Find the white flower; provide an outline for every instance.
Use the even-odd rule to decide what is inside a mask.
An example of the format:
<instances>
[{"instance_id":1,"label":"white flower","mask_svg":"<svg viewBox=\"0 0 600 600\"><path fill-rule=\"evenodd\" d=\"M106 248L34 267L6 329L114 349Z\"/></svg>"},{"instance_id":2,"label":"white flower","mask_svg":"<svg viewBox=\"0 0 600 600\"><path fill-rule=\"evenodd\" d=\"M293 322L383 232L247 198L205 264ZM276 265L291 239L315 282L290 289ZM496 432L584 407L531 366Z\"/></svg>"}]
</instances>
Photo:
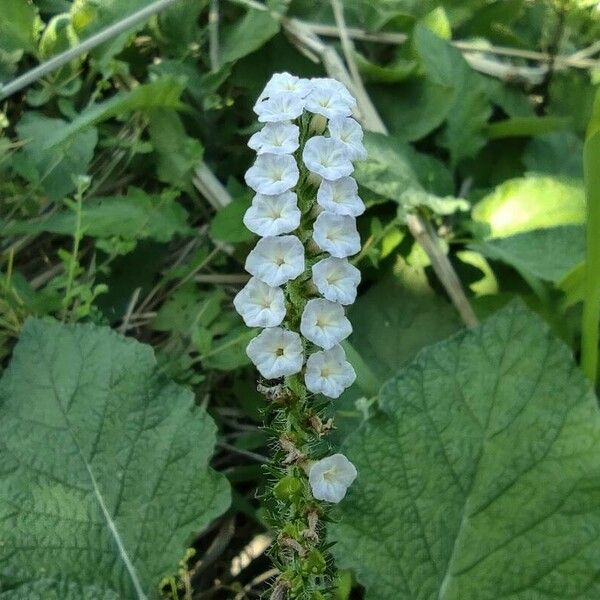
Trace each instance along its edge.
<instances>
[{"instance_id":1,"label":"white flower","mask_svg":"<svg viewBox=\"0 0 600 600\"><path fill-rule=\"evenodd\" d=\"M272 287L268 285L253 276L234 298L233 303L237 311L242 317L247 326L252 327L277 327L283 320L286 313L285 303L283 290L277 287Z\"/></svg>"},{"instance_id":2,"label":"white flower","mask_svg":"<svg viewBox=\"0 0 600 600\"><path fill-rule=\"evenodd\" d=\"M333 503L339 503L344 497L349 486L353 483L357 476L357 471L353 464L342 454L335 454L313 463L309 470L309 481L314 499L322 500Z\"/></svg>"},{"instance_id":3,"label":"white flower","mask_svg":"<svg viewBox=\"0 0 600 600\"><path fill-rule=\"evenodd\" d=\"M315 344L327 350L331 349L337 344L350 335L352 331L352 327L350 322L345 315L343 307L341 305L322 298L316 298L308 301L304 309L301 317L300 330L303 336Z\"/></svg>"},{"instance_id":4,"label":"white flower","mask_svg":"<svg viewBox=\"0 0 600 600\"><path fill-rule=\"evenodd\" d=\"M329 119L339 117L347 117L351 115L353 110L356 106L356 101L348 91L346 87L336 80L325 78L314 78L310 80L311 88L306 100L306 109L313 113L320 114Z\"/></svg>"},{"instance_id":5,"label":"white flower","mask_svg":"<svg viewBox=\"0 0 600 600\"><path fill-rule=\"evenodd\" d=\"M317 203L327 211L341 215L347 215L355 217L361 215L365 210L365 206L362 200L358 195L358 183L351 177L344 177L335 181L322 180L317 193Z\"/></svg>"},{"instance_id":6,"label":"white flower","mask_svg":"<svg viewBox=\"0 0 600 600\"><path fill-rule=\"evenodd\" d=\"M255 109L258 104L264 100L278 93L288 93L303 98L307 96L311 88L311 84L309 80L297 77L286 72L275 73L267 83L256 102Z\"/></svg>"},{"instance_id":7,"label":"white flower","mask_svg":"<svg viewBox=\"0 0 600 600\"><path fill-rule=\"evenodd\" d=\"M276 123L268 123L259 131L252 135L248 142L248 146L259 154L269 153L274 154L292 154L299 146L299 130L298 126L290 123L282 122Z\"/></svg>"},{"instance_id":8,"label":"white flower","mask_svg":"<svg viewBox=\"0 0 600 600\"><path fill-rule=\"evenodd\" d=\"M282 194L276 195L257 194L243 217L243 222L249 230L260 236L276 236L293 231L300 225L301 213L297 205L297 195L290 190Z\"/></svg>"},{"instance_id":9,"label":"white flower","mask_svg":"<svg viewBox=\"0 0 600 600\"><path fill-rule=\"evenodd\" d=\"M350 264L347 259L343 258L328 257L315 264L312 268L312 280L318 290L327 300L345 305L351 304L355 301L357 293L357 287L361 279L361 275L359 269Z\"/></svg>"},{"instance_id":10,"label":"white flower","mask_svg":"<svg viewBox=\"0 0 600 600\"><path fill-rule=\"evenodd\" d=\"M279 327L275 327L264 330L256 337L251 340L246 349L247 354L264 378L273 379L301 372L303 362L302 343L299 334Z\"/></svg>"},{"instance_id":11,"label":"white flower","mask_svg":"<svg viewBox=\"0 0 600 600\"><path fill-rule=\"evenodd\" d=\"M314 224L313 239L321 249L328 252L335 257L342 258L356 254L360 249L360 237L356 228L356 224L355 219L349 216L337 215L326 211L319 214Z\"/></svg>"},{"instance_id":12,"label":"white flower","mask_svg":"<svg viewBox=\"0 0 600 600\"><path fill-rule=\"evenodd\" d=\"M328 127L331 137L340 141L344 144L348 151L351 160L364 160L367 155L363 142L363 132L362 128L358 122L351 118L343 117L338 117L330 120Z\"/></svg>"},{"instance_id":13,"label":"white flower","mask_svg":"<svg viewBox=\"0 0 600 600\"><path fill-rule=\"evenodd\" d=\"M297 237L290 235L276 237L266 237L259 240L255 247L249 254L246 260L245 267L248 272L270 286L275 287L281 285L298 276L304 271L304 247Z\"/></svg>"},{"instance_id":14,"label":"white flower","mask_svg":"<svg viewBox=\"0 0 600 600\"><path fill-rule=\"evenodd\" d=\"M294 120L302 114L305 104L305 99L297 95L286 93L277 93L255 105L254 109L258 117L258 122L281 122Z\"/></svg>"},{"instance_id":15,"label":"white flower","mask_svg":"<svg viewBox=\"0 0 600 600\"><path fill-rule=\"evenodd\" d=\"M306 364L305 381L308 390L314 393L320 393L330 398L338 398L344 390L352 385L356 378L355 372L351 364L347 361L343 348L338 345L329 350L319 351L314 353L309 356Z\"/></svg>"},{"instance_id":16,"label":"white flower","mask_svg":"<svg viewBox=\"0 0 600 600\"><path fill-rule=\"evenodd\" d=\"M245 173L245 180L248 186L259 193L269 195L280 194L293 188L297 183L299 176L298 168L293 156L289 155L261 154L257 158L253 166Z\"/></svg>"},{"instance_id":17,"label":"white flower","mask_svg":"<svg viewBox=\"0 0 600 600\"><path fill-rule=\"evenodd\" d=\"M306 143L303 151L302 158L309 171L316 173L325 179L332 180L336 180L349 175L353 172L353 166L344 144L334 139L321 136L316 136L309 139Z\"/></svg>"}]
</instances>

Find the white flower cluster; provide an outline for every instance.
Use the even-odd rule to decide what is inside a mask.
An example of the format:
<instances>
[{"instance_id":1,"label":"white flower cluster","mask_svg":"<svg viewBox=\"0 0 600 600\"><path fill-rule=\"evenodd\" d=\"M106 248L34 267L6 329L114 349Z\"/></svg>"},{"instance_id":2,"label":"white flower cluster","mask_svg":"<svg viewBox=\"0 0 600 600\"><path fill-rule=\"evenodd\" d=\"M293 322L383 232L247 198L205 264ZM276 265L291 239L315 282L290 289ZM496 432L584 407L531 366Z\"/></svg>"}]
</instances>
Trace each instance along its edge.
<instances>
[{"instance_id":1,"label":"white flower cluster","mask_svg":"<svg viewBox=\"0 0 600 600\"><path fill-rule=\"evenodd\" d=\"M263 377L273 379L298 373L304 369L304 380L308 391L336 399L357 377L340 344L353 331L343 307L355 302L360 276L359 270L348 262L348 257L358 253L361 245L355 218L364 212L365 207L358 194L358 185L352 177L354 161L366 158L362 128L351 116L357 102L342 84L332 79L302 79L284 72L273 76L257 100L254 109L264 127L251 137L248 146L257 152L257 159L245 176L246 184L257 193L244 217L244 224L261 238L248 256L244 267L253 277L234 299L234 305L248 326L266 328L247 346L247 353ZM302 215L296 193L305 195L310 181L318 184L310 203L318 214L312 225L312 242L324 255L313 265L311 260L312 283L322 297L309 299L300 317L300 333L281 327L286 315L285 293L281 286L303 274L306 267L304 245L294 232L301 226ZM340 466L339 454L312 464L310 478L315 498L338 503L357 473L353 466ZM312 122L321 121L325 135L313 135L308 123L312 112ZM305 363L303 338L320 348L309 355Z\"/></svg>"}]
</instances>

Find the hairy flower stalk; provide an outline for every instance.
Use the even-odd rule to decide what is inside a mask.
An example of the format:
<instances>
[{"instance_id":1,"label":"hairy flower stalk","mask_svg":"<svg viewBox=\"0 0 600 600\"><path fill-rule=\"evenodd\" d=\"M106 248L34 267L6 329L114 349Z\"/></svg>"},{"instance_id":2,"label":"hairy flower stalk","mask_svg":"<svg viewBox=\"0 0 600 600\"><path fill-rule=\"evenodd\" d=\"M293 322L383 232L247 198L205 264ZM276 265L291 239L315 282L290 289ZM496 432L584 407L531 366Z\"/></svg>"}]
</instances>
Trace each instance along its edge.
<instances>
[{"instance_id":1,"label":"hairy flower stalk","mask_svg":"<svg viewBox=\"0 0 600 600\"><path fill-rule=\"evenodd\" d=\"M323 436L332 429L331 400L339 397L357 378L340 344L353 330L343 308L354 302L361 274L347 259L361 250L355 219L365 210L352 174L354 161L365 158L360 125L350 117L357 102L343 85L332 79L302 79L283 72L272 76L253 108L264 127L250 138L249 145L258 154L255 162L246 174L246 183L257 193L244 217L244 224L261 238L247 257L246 268L252 277L233 302L248 326L264 328L247 346L247 353L264 379L257 387L269 400L268 419L274 438L274 456L268 467L271 483L266 499L276 537L271 556L280 572L271 598L317 600L330 597L335 575L333 561L328 552L325 531L330 505L341 501L358 472L343 454L332 453Z\"/></svg>"}]
</instances>

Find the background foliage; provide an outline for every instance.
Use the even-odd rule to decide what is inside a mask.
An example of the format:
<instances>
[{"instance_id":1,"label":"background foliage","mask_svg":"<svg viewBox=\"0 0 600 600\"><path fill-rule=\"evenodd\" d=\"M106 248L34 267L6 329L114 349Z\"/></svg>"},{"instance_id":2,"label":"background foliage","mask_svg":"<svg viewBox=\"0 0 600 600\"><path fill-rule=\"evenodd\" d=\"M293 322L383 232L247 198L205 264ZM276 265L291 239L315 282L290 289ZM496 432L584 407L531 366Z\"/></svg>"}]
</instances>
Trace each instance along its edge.
<instances>
[{"instance_id":1,"label":"background foliage","mask_svg":"<svg viewBox=\"0 0 600 600\"><path fill-rule=\"evenodd\" d=\"M355 45L351 57L390 135L367 133L368 158L355 172L369 210L358 221L364 248L354 261L364 274L358 300L349 314L355 328L346 348L360 376L336 404L336 437L359 467L359 478L331 529L343 571L336 598L523 598L548 598L558 589L570 598L597 598L600 572L596 564L599 502L596 399L574 364L581 338L581 301L585 293L585 197L582 156L600 65L597 59L600 17L596 2L585 0L344 0L342 9ZM160 459L135 458L139 410L154 423L144 444L177 439L177 461L166 461L163 497L134 488L130 506L117 529L129 551L132 517L148 502L156 527L130 556L147 597L160 597L159 583L172 598L253 598L270 578L263 510L255 495L266 477L260 467L269 451L266 432L260 427L263 404L244 347L252 335L233 310L230 299L246 280L242 262L255 241L240 219L252 199L242 180L252 158L245 141L258 127L250 107L272 73L284 70L308 77L326 74L315 52L303 52L292 26L298 24L342 55L338 28L330 2L270 0L266 2L181 0L176 4L13 95L0 105L0 355L6 368L0 400L0 547L35 545L37 572L26 576L19 554L0 562L0 597L116 598L131 581L124 571L107 573L95 563L113 559L115 538L103 520L98 491L112 514L120 492L89 477L117 469L145 483ZM0 0L0 82L4 83L147 4L145 0ZM422 217L449 258L479 319L492 318L480 328L429 348L464 327L425 254L406 226L410 214ZM56 438L71 409L83 460L78 463ZM29 469L69 475L46 496L27 480ZM95 464L86 452L100 429L119 442ZM62 530L55 570L40 570L50 557L41 532ZM374 557L366 531L376 532L378 548L383 529L391 542L376 561L357 560L356 548ZM224 479L208 469L214 419L219 433L211 465L228 479L233 499L229 511ZM76 548L81 561L72 572L65 569L79 526L91 532ZM109 391L123 402L110 418L99 416ZM63 522L73 502L90 506L70 526ZM190 385L199 408L190 414L190 395L175 384ZM166 525L173 534L167 553L161 535ZM35 422L20 435L24 412ZM93 378L110 375L110 391ZM125 341L109 328L152 347Z\"/></svg>"}]
</instances>

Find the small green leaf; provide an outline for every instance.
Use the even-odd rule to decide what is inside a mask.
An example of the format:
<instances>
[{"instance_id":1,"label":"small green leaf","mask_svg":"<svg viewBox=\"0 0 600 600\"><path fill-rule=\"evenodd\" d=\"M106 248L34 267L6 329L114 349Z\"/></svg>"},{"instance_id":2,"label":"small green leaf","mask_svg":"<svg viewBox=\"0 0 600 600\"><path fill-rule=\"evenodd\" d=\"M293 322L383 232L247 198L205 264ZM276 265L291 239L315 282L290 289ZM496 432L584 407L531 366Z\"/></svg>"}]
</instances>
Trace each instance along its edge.
<instances>
[{"instance_id":1,"label":"small green leaf","mask_svg":"<svg viewBox=\"0 0 600 600\"><path fill-rule=\"evenodd\" d=\"M195 406L192 392L167 380L159 371L151 348L120 336L108 329L89 325L64 325L54 321L29 320L23 329L11 363L0 384L0 575L3 600L34 598L73 600L159 599L159 580L177 570L177 563L194 533L206 526L229 506L229 492L225 479L207 467L215 442L215 425L205 412Z\"/></svg>"},{"instance_id":2,"label":"small green leaf","mask_svg":"<svg viewBox=\"0 0 600 600\"><path fill-rule=\"evenodd\" d=\"M367 591L366 600L478 600L568 598L592 599L600 595L600 578L594 561L600 550L600 515L596 508L600 499L600 416L595 395L574 362L570 349L554 338L545 322L517 302L508 306L478 328L428 348L380 390L379 412L349 438L343 450L358 469L358 477L338 509L329 533L339 568L352 568Z\"/></svg>"},{"instance_id":3,"label":"small green leaf","mask_svg":"<svg viewBox=\"0 0 600 600\"><path fill-rule=\"evenodd\" d=\"M490 228L490 237L504 237L527 231L564 225L581 224L585 222L585 196L582 182L575 180L563 180L551 177L531 176L529 177L509 180L496 187L493 192L478 202L472 213L474 220L487 224Z\"/></svg>"},{"instance_id":4,"label":"small green leaf","mask_svg":"<svg viewBox=\"0 0 600 600\"><path fill-rule=\"evenodd\" d=\"M250 9L240 20L228 26L223 28L221 40L221 62L226 63L235 61L257 50L277 34L280 28L279 22L272 17L269 11Z\"/></svg>"},{"instance_id":5,"label":"small green leaf","mask_svg":"<svg viewBox=\"0 0 600 600\"><path fill-rule=\"evenodd\" d=\"M38 15L38 11L34 4L24 0L0 0L0 50L7 52L22 51L34 53L37 45L37 37L42 24Z\"/></svg>"},{"instance_id":6,"label":"small green leaf","mask_svg":"<svg viewBox=\"0 0 600 600\"><path fill-rule=\"evenodd\" d=\"M170 184L179 189L189 188L191 184L191 174L203 158L203 148L200 141L188 136L179 116L175 109L154 109L149 116L149 129L150 139L157 156L157 174L160 181Z\"/></svg>"}]
</instances>

